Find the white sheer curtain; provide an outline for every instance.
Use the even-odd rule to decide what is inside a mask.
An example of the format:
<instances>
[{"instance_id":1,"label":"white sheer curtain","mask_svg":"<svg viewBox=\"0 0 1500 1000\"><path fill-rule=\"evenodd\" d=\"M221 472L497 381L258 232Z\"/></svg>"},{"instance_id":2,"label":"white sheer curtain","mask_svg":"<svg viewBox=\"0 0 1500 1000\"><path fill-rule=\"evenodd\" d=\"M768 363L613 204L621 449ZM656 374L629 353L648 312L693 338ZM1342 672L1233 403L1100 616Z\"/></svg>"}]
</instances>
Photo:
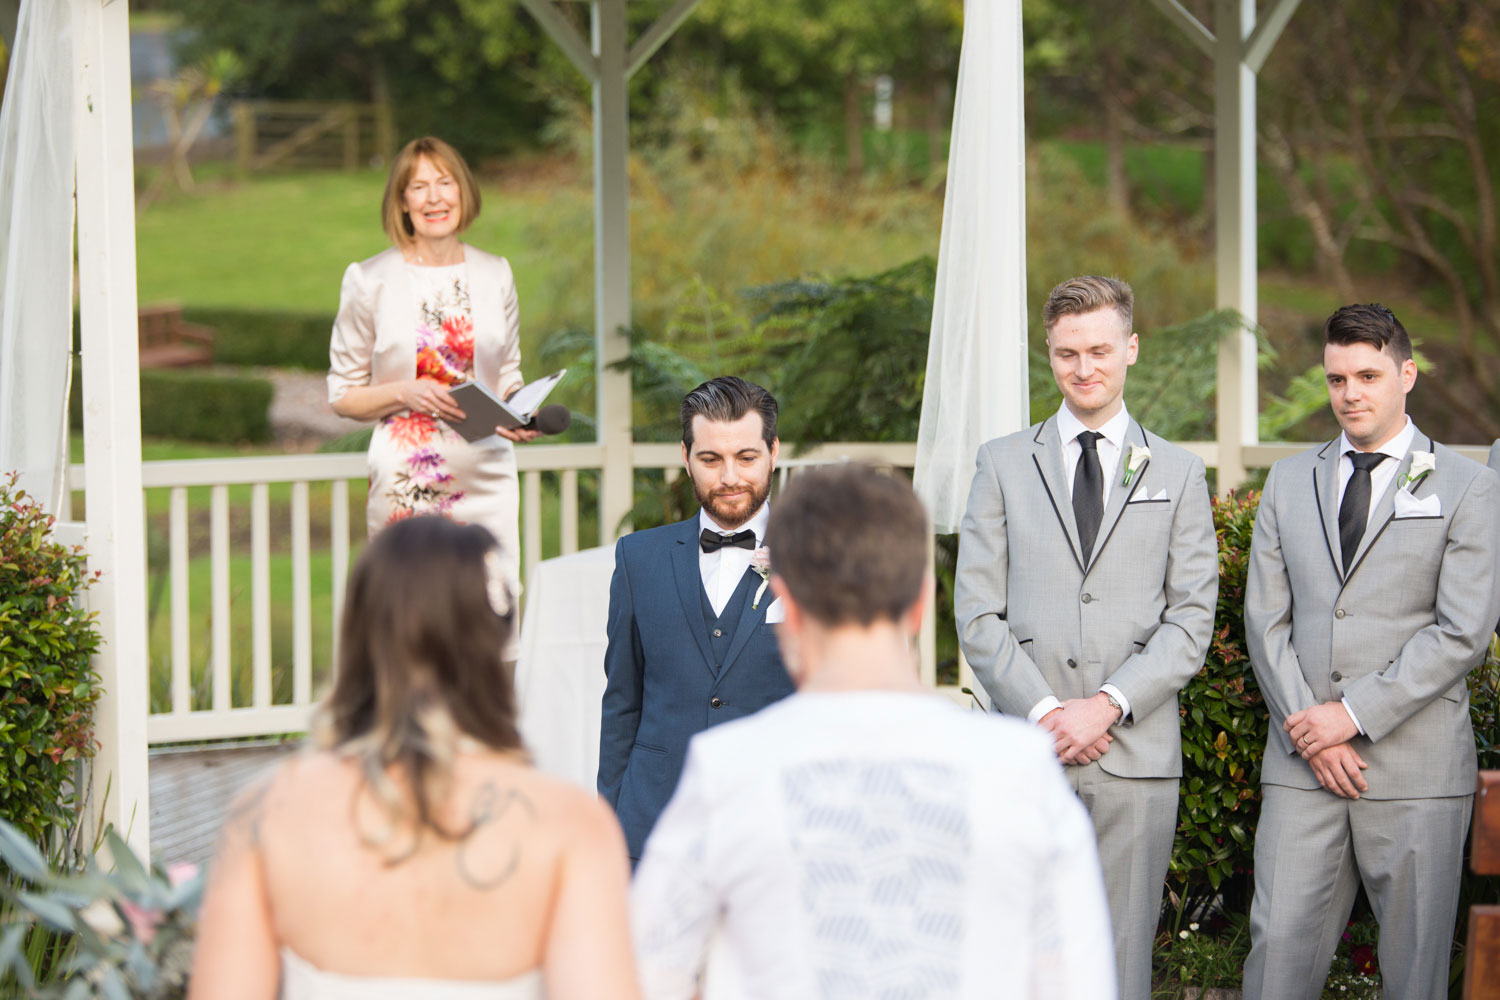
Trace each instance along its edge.
<instances>
[{"instance_id":1,"label":"white sheer curtain","mask_svg":"<svg viewBox=\"0 0 1500 1000\"><path fill-rule=\"evenodd\" d=\"M74 100L73 4L56 0L22 0L0 117L0 314L0 475L18 469L22 488L57 512L66 464L66 406L71 338L73 200L75 159Z\"/></svg>"},{"instance_id":2,"label":"white sheer curtain","mask_svg":"<svg viewBox=\"0 0 1500 1000\"><path fill-rule=\"evenodd\" d=\"M927 505L938 533L958 531L979 445L1028 425L1025 251L1025 158L1023 116L1023 78L1020 0L967 0L954 116L926 378L917 447L916 488Z\"/></svg>"}]
</instances>

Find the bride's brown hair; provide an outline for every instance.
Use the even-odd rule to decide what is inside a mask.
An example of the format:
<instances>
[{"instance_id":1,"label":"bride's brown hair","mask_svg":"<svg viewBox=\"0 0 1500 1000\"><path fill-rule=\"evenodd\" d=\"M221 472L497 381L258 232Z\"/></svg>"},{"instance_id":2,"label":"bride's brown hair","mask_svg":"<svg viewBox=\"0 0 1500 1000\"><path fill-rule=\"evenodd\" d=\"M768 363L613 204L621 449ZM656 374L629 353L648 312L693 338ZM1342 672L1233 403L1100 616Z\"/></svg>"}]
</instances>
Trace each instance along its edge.
<instances>
[{"instance_id":1,"label":"bride's brown hair","mask_svg":"<svg viewBox=\"0 0 1500 1000\"><path fill-rule=\"evenodd\" d=\"M357 761L370 790L389 813L390 832L369 839L384 843L408 820L414 825L413 851L423 828L449 839L466 836L470 828L445 829L436 813L450 786L455 755L465 738L493 751L524 752L516 721L513 688L501 665L501 650L511 633L515 601L498 578L498 551L494 537L481 526L457 524L442 517L422 516L396 522L373 538L351 573L341 624L337 681L318 714L316 744Z\"/></svg>"}]
</instances>

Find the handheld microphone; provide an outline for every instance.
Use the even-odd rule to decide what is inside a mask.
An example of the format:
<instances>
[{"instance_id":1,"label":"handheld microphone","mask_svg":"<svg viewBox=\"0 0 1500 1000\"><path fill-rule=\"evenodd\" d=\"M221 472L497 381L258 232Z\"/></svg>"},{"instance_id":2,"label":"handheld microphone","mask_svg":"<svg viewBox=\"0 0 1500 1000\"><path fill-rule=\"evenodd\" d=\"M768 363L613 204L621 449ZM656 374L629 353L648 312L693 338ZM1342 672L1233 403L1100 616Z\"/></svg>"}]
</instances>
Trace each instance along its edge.
<instances>
[{"instance_id":1,"label":"handheld microphone","mask_svg":"<svg viewBox=\"0 0 1500 1000\"><path fill-rule=\"evenodd\" d=\"M554 435L559 434L568 429L571 423L571 412L565 405L551 404L537 410L530 421L524 425L522 429L535 430L544 435Z\"/></svg>"}]
</instances>

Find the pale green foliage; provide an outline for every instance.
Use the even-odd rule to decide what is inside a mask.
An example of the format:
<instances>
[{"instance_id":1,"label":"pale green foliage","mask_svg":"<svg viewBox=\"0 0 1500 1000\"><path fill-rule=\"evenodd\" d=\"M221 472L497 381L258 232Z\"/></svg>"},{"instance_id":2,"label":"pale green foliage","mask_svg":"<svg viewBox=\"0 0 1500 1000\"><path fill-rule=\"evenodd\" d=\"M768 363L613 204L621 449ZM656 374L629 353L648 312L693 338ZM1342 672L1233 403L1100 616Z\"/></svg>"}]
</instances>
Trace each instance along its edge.
<instances>
[{"instance_id":1,"label":"pale green foliage","mask_svg":"<svg viewBox=\"0 0 1500 1000\"><path fill-rule=\"evenodd\" d=\"M54 871L39 850L14 827L0 819L0 859L12 877L0 890L11 912L0 934L0 982L9 977L36 1000L91 998L114 1000L174 1000L185 995L197 914L205 885L201 870L182 871L177 879L157 865L148 869L113 830L105 834L106 855L96 854L85 871ZM28 952L28 940L51 935L59 946L49 967L37 970Z\"/></svg>"}]
</instances>

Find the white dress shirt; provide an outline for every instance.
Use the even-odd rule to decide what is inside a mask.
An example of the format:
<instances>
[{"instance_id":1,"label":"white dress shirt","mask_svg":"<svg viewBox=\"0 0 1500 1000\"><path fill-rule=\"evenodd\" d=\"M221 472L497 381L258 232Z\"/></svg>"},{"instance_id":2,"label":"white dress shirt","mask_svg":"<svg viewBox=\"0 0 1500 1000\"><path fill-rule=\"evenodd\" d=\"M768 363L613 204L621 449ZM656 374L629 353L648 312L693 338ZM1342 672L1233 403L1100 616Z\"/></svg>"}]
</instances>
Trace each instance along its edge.
<instances>
[{"instance_id":1,"label":"white dress shirt","mask_svg":"<svg viewBox=\"0 0 1500 1000\"><path fill-rule=\"evenodd\" d=\"M751 563L753 549L725 546L711 553L700 550L699 565L703 586L716 616L722 613ZM731 534L736 531L749 529L755 531L756 549L766 545L765 533L769 518L769 504L764 504L748 523L737 529L729 530L722 527L711 518L706 509L700 509L699 523L700 529L722 534Z\"/></svg>"},{"instance_id":2,"label":"white dress shirt","mask_svg":"<svg viewBox=\"0 0 1500 1000\"><path fill-rule=\"evenodd\" d=\"M1373 518L1378 502L1399 470L1400 465L1412 443L1416 428L1408 416L1404 428L1387 442L1374 450L1394 460L1383 462L1370 472L1371 485L1369 518ZM1352 450L1358 451L1345 434L1341 434L1338 443L1339 504L1342 504L1343 496L1353 472L1353 464L1347 453Z\"/></svg>"},{"instance_id":3,"label":"white dress shirt","mask_svg":"<svg viewBox=\"0 0 1500 1000\"><path fill-rule=\"evenodd\" d=\"M1065 478L1071 499L1076 470L1082 447L1076 437L1085 430L1096 430L1105 436L1096 443L1103 480L1102 504L1107 504L1113 487L1116 483L1116 475L1130 420L1129 414L1123 404L1119 412L1102 426L1096 429L1087 427L1065 403L1060 407L1057 417L1058 428L1062 443Z\"/></svg>"},{"instance_id":4,"label":"white dress shirt","mask_svg":"<svg viewBox=\"0 0 1500 1000\"><path fill-rule=\"evenodd\" d=\"M1388 460L1382 462L1370 472L1371 487L1369 511L1367 517L1367 528L1379 505L1379 501L1397 473L1401 463L1411 446L1415 433L1415 427L1408 415L1404 427L1395 436L1373 451L1388 456ZM1342 432L1338 442L1338 473L1339 479L1338 500L1341 507L1345 490L1354 470L1353 463L1347 453L1352 450L1359 451ZM1345 698L1340 700L1360 734L1364 735L1364 730L1352 708Z\"/></svg>"},{"instance_id":5,"label":"white dress shirt","mask_svg":"<svg viewBox=\"0 0 1500 1000\"><path fill-rule=\"evenodd\" d=\"M1105 435L1096 442L1103 482L1102 505L1107 503L1116 478L1130 420L1129 413L1122 402L1120 411L1096 431ZM1057 413L1057 424L1062 443L1065 479L1071 499L1078 461L1083 449L1077 438L1083 431L1095 429L1086 426L1064 402ZM1061 707L1060 700L1051 694L1039 701L1028 714L1028 721L1035 723L1051 711ZM1101 692L1113 697L1120 705L1122 722L1131 714L1128 698L1116 686L1106 683L1101 686Z\"/></svg>"}]
</instances>

